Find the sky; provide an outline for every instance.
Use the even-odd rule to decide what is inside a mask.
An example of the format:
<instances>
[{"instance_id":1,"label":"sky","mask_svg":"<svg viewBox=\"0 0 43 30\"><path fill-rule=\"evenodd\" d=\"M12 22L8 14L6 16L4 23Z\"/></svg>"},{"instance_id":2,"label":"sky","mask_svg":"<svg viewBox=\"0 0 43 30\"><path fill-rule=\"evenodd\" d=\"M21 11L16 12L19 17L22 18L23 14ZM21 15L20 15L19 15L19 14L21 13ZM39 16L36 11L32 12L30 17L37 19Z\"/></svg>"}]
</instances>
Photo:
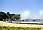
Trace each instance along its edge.
<instances>
[{"instance_id":1,"label":"sky","mask_svg":"<svg viewBox=\"0 0 43 30\"><path fill-rule=\"evenodd\" d=\"M21 18L23 19L30 18L43 18L43 0L0 0L0 11L7 12L11 12L9 13L13 14L11 13L16 14L16 13L19 14L17 13L21 14Z\"/></svg>"}]
</instances>

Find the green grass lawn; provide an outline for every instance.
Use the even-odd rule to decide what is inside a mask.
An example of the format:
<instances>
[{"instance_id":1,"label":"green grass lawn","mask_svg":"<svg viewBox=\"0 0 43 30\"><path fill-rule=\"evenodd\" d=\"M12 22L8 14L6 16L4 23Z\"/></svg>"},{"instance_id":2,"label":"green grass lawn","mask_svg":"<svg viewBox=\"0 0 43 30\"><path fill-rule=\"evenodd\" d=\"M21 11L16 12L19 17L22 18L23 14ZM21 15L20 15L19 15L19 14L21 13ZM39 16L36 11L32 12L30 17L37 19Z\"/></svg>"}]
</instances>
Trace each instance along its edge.
<instances>
[{"instance_id":1,"label":"green grass lawn","mask_svg":"<svg viewBox=\"0 0 43 30\"><path fill-rule=\"evenodd\" d=\"M37 28L25 27L7 27L3 26L5 27L0 26L0 30L41 30L41 28Z\"/></svg>"}]
</instances>

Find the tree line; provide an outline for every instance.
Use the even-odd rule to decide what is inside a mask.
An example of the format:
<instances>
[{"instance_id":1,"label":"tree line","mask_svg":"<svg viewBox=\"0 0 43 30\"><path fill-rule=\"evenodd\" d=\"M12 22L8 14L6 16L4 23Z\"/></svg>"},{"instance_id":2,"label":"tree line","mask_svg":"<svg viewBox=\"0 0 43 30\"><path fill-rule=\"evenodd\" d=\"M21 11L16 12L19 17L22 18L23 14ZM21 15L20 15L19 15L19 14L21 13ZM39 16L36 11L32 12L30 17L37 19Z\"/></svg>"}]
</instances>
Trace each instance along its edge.
<instances>
[{"instance_id":1,"label":"tree line","mask_svg":"<svg viewBox=\"0 0 43 30\"><path fill-rule=\"evenodd\" d=\"M6 12L0 12L0 21L4 21L2 20L6 21L6 19L10 19L8 18L13 19L16 20L14 19L19 20L20 18L20 14L10 14L9 12L5 13Z\"/></svg>"}]
</instances>

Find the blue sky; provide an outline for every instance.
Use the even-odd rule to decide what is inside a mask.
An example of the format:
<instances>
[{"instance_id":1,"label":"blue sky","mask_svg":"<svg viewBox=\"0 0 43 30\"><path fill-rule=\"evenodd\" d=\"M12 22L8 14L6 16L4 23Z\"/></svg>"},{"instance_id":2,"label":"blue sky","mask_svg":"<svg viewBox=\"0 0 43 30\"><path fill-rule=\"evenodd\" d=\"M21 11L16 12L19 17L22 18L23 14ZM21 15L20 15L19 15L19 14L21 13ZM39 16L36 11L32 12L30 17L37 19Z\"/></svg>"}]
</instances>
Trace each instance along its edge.
<instances>
[{"instance_id":1,"label":"blue sky","mask_svg":"<svg viewBox=\"0 0 43 30\"><path fill-rule=\"evenodd\" d=\"M43 11L43 0L0 0L0 11L8 12L13 13L18 13L26 11L30 12L31 16L35 16L33 17L38 16L39 16L41 10L42 11ZM43 13L42 13L42 14L43 14Z\"/></svg>"}]
</instances>

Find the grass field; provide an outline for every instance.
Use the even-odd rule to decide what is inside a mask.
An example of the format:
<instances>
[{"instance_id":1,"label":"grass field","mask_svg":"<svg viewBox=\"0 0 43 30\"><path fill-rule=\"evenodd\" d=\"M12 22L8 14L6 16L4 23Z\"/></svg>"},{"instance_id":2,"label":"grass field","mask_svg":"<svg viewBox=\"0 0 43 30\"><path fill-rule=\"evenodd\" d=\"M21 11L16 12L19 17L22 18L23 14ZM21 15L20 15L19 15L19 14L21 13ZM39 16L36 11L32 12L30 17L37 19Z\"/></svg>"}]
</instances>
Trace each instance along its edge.
<instances>
[{"instance_id":1,"label":"grass field","mask_svg":"<svg viewBox=\"0 0 43 30\"><path fill-rule=\"evenodd\" d=\"M41 29L38 24L38 27L37 25L29 24L18 24L8 23L1 21L0 22L0 30L41 30ZM43 27L43 26L42 25L42 27Z\"/></svg>"},{"instance_id":2,"label":"grass field","mask_svg":"<svg viewBox=\"0 0 43 30\"><path fill-rule=\"evenodd\" d=\"M40 28L36 28L24 27L8 27L2 26L4 27L0 26L0 30L42 30Z\"/></svg>"}]
</instances>

